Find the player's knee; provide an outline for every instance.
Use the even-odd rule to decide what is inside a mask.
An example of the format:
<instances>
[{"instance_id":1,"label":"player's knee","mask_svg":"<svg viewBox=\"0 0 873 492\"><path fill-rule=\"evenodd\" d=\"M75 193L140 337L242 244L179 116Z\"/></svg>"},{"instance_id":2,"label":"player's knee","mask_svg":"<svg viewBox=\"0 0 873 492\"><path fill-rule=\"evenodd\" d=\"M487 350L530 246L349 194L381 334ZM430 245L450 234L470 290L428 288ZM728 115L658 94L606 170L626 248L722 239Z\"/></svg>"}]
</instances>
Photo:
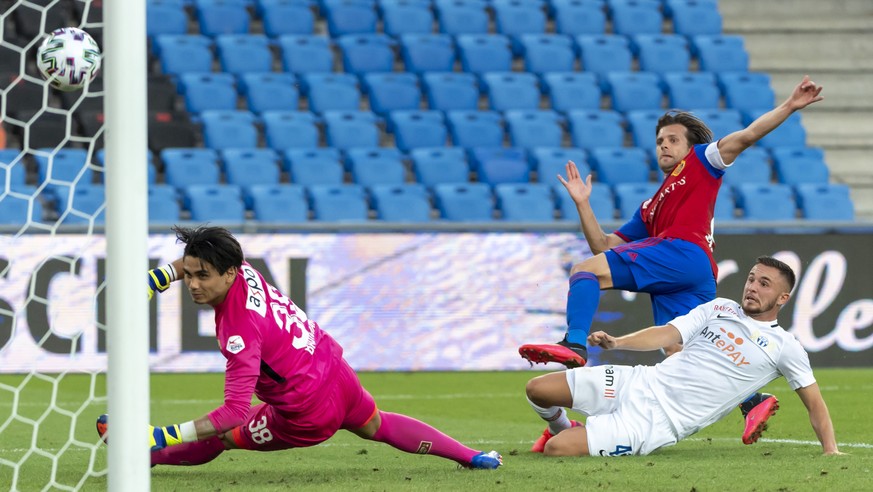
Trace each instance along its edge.
<instances>
[{"instance_id":1,"label":"player's knee","mask_svg":"<svg viewBox=\"0 0 873 492\"><path fill-rule=\"evenodd\" d=\"M583 456L587 454L587 443L581 442L575 432L565 431L547 441L543 453L547 456Z\"/></svg>"},{"instance_id":2,"label":"player's knee","mask_svg":"<svg viewBox=\"0 0 873 492\"><path fill-rule=\"evenodd\" d=\"M577 263L573 265L570 271L570 276L574 275L578 273L585 272L589 271L589 270L584 262L580 263Z\"/></svg>"},{"instance_id":3,"label":"player's knee","mask_svg":"<svg viewBox=\"0 0 873 492\"><path fill-rule=\"evenodd\" d=\"M525 388L526 394L529 400L535 404L541 406L548 406L547 396L548 398L547 386L540 376L528 381Z\"/></svg>"},{"instance_id":4,"label":"player's knee","mask_svg":"<svg viewBox=\"0 0 873 492\"><path fill-rule=\"evenodd\" d=\"M233 432L225 432L227 433L220 434L219 437L223 443L226 450L233 449L237 449L240 447L233 439Z\"/></svg>"}]
</instances>

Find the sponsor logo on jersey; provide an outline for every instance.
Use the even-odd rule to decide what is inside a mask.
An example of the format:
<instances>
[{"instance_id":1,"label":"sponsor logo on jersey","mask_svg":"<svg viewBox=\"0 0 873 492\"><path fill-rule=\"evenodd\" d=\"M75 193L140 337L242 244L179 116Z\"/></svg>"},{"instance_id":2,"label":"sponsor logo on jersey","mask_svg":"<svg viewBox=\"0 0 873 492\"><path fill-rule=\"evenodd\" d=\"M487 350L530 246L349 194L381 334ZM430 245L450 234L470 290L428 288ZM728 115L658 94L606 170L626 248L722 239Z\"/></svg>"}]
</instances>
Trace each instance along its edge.
<instances>
[{"instance_id":1,"label":"sponsor logo on jersey","mask_svg":"<svg viewBox=\"0 0 873 492\"><path fill-rule=\"evenodd\" d=\"M231 353L236 354L242 351L245 347L244 341L241 336L235 335L229 337L227 341L226 350Z\"/></svg>"},{"instance_id":2,"label":"sponsor logo on jersey","mask_svg":"<svg viewBox=\"0 0 873 492\"><path fill-rule=\"evenodd\" d=\"M700 332L704 339L711 341L717 349L727 356L738 367L751 364L749 363L739 347L745 343L744 339L735 335L731 332L721 327L718 328L719 333L707 326Z\"/></svg>"},{"instance_id":3,"label":"sponsor logo on jersey","mask_svg":"<svg viewBox=\"0 0 873 492\"><path fill-rule=\"evenodd\" d=\"M736 310L732 307L728 305L714 305L713 308L714 311L728 313L734 316L738 316L738 314Z\"/></svg>"},{"instance_id":4,"label":"sponsor logo on jersey","mask_svg":"<svg viewBox=\"0 0 873 492\"><path fill-rule=\"evenodd\" d=\"M608 365L610 366L605 366L604 371L605 378L604 383L604 398L614 399L616 397L615 382L615 372L612 365Z\"/></svg>"},{"instance_id":5,"label":"sponsor logo on jersey","mask_svg":"<svg viewBox=\"0 0 873 492\"><path fill-rule=\"evenodd\" d=\"M246 264L241 267L242 274L247 286L247 290L246 309L256 311L261 317L265 317L267 308L266 303L266 297L263 283L255 270Z\"/></svg>"},{"instance_id":6,"label":"sponsor logo on jersey","mask_svg":"<svg viewBox=\"0 0 873 492\"><path fill-rule=\"evenodd\" d=\"M686 164L686 162L683 158L680 162L674 169L674 171L670 174L673 176L677 176L683 171Z\"/></svg>"},{"instance_id":7,"label":"sponsor logo on jersey","mask_svg":"<svg viewBox=\"0 0 873 492\"><path fill-rule=\"evenodd\" d=\"M767 337L763 335L759 335L756 340L756 344L763 348L767 348L769 344L769 341Z\"/></svg>"},{"instance_id":8,"label":"sponsor logo on jersey","mask_svg":"<svg viewBox=\"0 0 873 492\"><path fill-rule=\"evenodd\" d=\"M426 441L421 441L419 446L417 450L416 449L416 454L428 454L432 447L432 442Z\"/></svg>"}]
</instances>

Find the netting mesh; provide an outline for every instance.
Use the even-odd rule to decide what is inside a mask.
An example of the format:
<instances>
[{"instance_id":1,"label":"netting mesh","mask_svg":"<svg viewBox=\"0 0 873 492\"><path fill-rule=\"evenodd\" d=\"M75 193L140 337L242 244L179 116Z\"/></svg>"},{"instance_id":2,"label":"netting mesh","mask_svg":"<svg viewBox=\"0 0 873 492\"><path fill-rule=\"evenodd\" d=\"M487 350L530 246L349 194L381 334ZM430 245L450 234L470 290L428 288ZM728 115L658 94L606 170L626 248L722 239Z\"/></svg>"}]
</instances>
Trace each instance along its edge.
<instances>
[{"instance_id":1,"label":"netting mesh","mask_svg":"<svg viewBox=\"0 0 873 492\"><path fill-rule=\"evenodd\" d=\"M105 246L102 236L103 212L102 112L103 108L102 74L82 92L62 93L49 88L36 69L35 53L45 34L64 26L80 27L90 33L103 47L101 0L0 0L0 116L2 123L0 147L0 490L77 490L106 474L106 450L94 432L94 418L105 410L105 358L98 295L102 290L102 275Z\"/></svg>"}]
</instances>

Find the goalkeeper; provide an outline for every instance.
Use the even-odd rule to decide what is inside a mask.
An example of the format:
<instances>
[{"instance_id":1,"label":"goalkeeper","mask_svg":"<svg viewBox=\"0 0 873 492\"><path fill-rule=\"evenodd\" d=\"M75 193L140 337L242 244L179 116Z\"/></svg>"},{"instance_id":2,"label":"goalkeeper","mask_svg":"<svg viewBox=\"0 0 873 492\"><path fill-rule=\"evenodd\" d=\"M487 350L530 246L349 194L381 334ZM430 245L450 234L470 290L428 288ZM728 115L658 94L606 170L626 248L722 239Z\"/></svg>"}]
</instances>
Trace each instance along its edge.
<instances>
[{"instance_id":1,"label":"goalkeeper","mask_svg":"<svg viewBox=\"0 0 873 492\"><path fill-rule=\"evenodd\" d=\"M226 359L224 404L201 418L181 424L151 428L151 465L194 465L210 462L228 448L267 451L313 446L325 441L342 428L363 438L386 443L404 452L434 455L452 460L467 468L494 469L503 463L497 451L483 452L470 448L423 422L404 415L381 411L342 356L342 347L274 286L268 284L260 273L245 261L239 243L226 229L215 227L183 228L173 229L179 241L185 244L183 258L149 272L149 296L167 289L174 280L182 277L195 303L214 307L216 330L220 350ZM98 418L97 428L102 438L107 435L107 416ZM252 394L264 403L251 407Z\"/></svg>"}]
</instances>

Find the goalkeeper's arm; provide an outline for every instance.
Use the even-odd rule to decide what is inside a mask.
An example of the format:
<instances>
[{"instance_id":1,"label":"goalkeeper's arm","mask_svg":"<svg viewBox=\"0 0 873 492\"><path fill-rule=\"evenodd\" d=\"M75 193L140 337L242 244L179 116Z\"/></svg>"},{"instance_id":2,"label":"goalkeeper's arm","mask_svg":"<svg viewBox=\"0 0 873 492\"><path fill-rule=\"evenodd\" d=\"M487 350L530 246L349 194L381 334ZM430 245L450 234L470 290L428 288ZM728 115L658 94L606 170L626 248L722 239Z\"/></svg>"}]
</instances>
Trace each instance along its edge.
<instances>
[{"instance_id":1,"label":"goalkeeper's arm","mask_svg":"<svg viewBox=\"0 0 873 492\"><path fill-rule=\"evenodd\" d=\"M153 269L148 272L148 295L149 299L153 298L155 291L159 293L167 290L172 282L181 278L182 264L182 260L179 259L171 263Z\"/></svg>"},{"instance_id":2,"label":"goalkeeper's arm","mask_svg":"<svg viewBox=\"0 0 873 492\"><path fill-rule=\"evenodd\" d=\"M195 441L217 435L216 429L208 417L205 416L194 421L190 421L180 424L176 424L163 427L149 426L150 438L151 451L157 451L169 446Z\"/></svg>"}]
</instances>

